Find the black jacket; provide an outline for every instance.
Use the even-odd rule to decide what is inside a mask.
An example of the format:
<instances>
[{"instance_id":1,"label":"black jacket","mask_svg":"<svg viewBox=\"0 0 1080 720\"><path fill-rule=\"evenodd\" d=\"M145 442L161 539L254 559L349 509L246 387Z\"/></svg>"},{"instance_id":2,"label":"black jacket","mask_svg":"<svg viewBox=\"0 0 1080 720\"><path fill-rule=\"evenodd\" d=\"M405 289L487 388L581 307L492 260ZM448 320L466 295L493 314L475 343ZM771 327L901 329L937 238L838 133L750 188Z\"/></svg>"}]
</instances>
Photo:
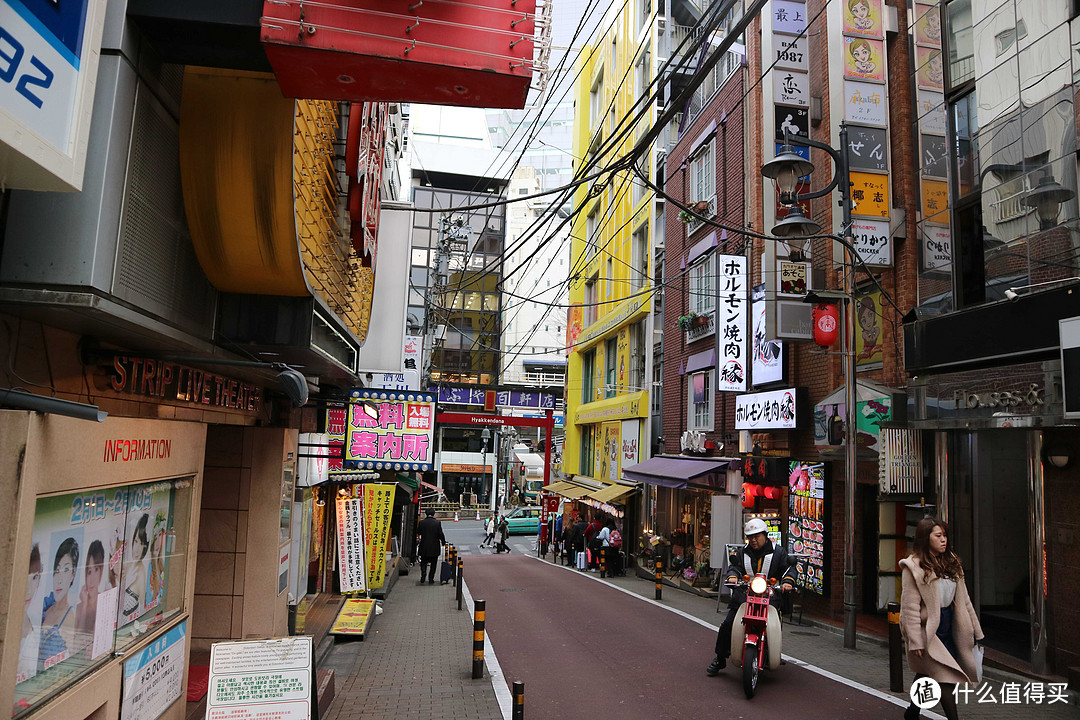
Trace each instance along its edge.
<instances>
[{"instance_id":1,"label":"black jacket","mask_svg":"<svg viewBox=\"0 0 1080 720\"><path fill-rule=\"evenodd\" d=\"M744 573L753 576L762 569L765 557L772 553L773 557L766 577L777 579L777 586L789 581L794 587L797 583L797 571L793 560L789 557L785 548L781 546L774 546L771 541L767 541L760 550L754 551L748 544L730 556L726 580L740 580ZM729 607L737 607L747 600L745 589L737 588L732 591ZM770 603L779 607L782 595L778 592L772 596ZM745 567L747 558L751 567Z\"/></svg>"},{"instance_id":2,"label":"black jacket","mask_svg":"<svg viewBox=\"0 0 1080 720\"><path fill-rule=\"evenodd\" d=\"M433 517L426 517L419 522L417 530L419 549L419 557L436 557L440 554L442 545L445 545L446 541L440 521Z\"/></svg>"}]
</instances>

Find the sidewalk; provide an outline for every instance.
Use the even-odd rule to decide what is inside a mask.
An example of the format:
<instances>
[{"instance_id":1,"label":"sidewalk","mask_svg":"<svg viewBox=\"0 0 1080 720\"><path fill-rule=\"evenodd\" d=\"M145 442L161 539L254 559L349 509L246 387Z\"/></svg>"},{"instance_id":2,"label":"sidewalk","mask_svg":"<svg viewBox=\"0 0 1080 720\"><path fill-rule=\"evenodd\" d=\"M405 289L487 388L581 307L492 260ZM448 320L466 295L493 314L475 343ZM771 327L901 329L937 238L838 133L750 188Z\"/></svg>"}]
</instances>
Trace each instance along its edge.
<instances>
[{"instance_id":1,"label":"sidewalk","mask_svg":"<svg viewBox=\"0 0 1080 720\"><path fill-rule=\"evenodd\" d=\"M418 570L400 579L386 603L383 613L374 618L366 640L337 642L320 668L334 670L336 697L324 720L357 720L361 718L503 720L490 677L486 672L483 679L471 680L472 636L472 616L465 604L462 611L457 611L456 590L452 585L417 585Z\"/></svg>"}]
</instances>

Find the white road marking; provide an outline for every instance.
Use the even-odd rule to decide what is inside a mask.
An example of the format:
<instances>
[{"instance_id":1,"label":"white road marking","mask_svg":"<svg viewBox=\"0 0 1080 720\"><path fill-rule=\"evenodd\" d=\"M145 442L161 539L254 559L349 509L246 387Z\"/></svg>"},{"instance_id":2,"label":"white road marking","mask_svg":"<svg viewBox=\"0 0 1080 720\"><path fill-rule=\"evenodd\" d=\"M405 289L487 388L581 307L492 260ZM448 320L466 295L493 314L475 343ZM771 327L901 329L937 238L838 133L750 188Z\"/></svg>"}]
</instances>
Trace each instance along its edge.
<instances>
[{"instance_id":1,"label":"white road marking","mask_svg":"<svg viewBox=\"0 0 1080 720\"><path fill-rule=\"evenodd\" d=\"M512 714L512 693L503 673L485 628L484 639L485 664L488 670L493 689L504 720L511 720ZM469 613L470 617L474 617L474 606L473 599L466 583L463 578L462 596Z\"/></svg>"}]
</instances>

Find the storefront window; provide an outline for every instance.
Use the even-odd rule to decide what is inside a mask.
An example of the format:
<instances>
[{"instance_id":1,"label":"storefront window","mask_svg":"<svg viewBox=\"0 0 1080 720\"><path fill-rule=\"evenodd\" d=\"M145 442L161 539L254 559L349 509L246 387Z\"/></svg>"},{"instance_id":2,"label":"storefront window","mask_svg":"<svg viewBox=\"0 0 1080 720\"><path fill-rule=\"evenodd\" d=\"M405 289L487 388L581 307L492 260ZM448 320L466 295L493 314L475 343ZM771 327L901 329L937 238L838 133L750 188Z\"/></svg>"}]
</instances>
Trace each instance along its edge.
<instances>
[{"instance_id":1,"label":"storefront window","mask_svg":"<svg viewBox=\"0 0 1080 720\"><path fill-rule=\"evenodd\" d=\"M183 611L191 502L191 477L178 479L89 492L39 498L36 505L15 692L15 716L20 716L89 672L92 668Z\"/></svg>"}]
</instances>

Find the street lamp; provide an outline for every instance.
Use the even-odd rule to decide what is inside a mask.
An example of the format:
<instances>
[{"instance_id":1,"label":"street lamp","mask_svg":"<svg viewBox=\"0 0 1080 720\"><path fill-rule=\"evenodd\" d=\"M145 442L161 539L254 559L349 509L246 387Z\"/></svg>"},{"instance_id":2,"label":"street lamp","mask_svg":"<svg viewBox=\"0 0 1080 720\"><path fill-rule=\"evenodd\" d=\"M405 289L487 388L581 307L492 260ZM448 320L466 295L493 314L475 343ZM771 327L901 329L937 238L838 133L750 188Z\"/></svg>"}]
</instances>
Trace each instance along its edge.
<instances>
[{"instance_id":1,"label":"street lamp","mask_svg":"<svg viewBox=\"0 0 1080 720\"><path fill-rule=\"evenodd\" d=\"M839 143L844 152L839 152L827 144L801 137L793 137L785 130L784 144L775 158L762 166L762 176L776 180L781 203L792 206L786 217L771 230L775 236L785 238L805 238L819 233L820 225L802 214L797 202L828 195L835 187L840 191L842 212L841 235L827 235L843 244L845 254L844 295L846 302L844 343L846 387L845 440L846 445L844 575L844 648L854 649L856 645L856 579L854 555L855 537L856 443L856 425L855 328L853 307L855 260L851 231L852 217L849 168L847 162L848 133L846 124L840 123ZM836 170L828 186L820 190L803 194L796 193L799 179L812 173L815 165L794 152L793 143L825 151L833 160Z\"/></svg>"},{"instance_id":2,"label":"street lamp","mask_svg":"<svg viewBox=\"0 0 1080 720\"><path fill-rule=\"evenodd\" d=\"M1023 201L1024 205L1035 208L1040 225L1040 230L1050 229L1056 225L1060 210L1060 205L1074 198L1076 193L1057 182L1051 173L1047 172L1040 179L1037 187L1029 192Z\"/></svg>"},{"instance_id":3,"label":"street lamp","mask_svg":"<svg viewBox=\"0 0 1080 720\"><path fill-rule=\"evenodd\" d=\"M481 433L482 445L482 484L486 486L486 457L488 445L491 435L489 428L484 427ZM490 497L490 510L495 511L496 495L496 473L492 473L493 477L492 484L492 491Z\"/></svg>"}]
</instances>

